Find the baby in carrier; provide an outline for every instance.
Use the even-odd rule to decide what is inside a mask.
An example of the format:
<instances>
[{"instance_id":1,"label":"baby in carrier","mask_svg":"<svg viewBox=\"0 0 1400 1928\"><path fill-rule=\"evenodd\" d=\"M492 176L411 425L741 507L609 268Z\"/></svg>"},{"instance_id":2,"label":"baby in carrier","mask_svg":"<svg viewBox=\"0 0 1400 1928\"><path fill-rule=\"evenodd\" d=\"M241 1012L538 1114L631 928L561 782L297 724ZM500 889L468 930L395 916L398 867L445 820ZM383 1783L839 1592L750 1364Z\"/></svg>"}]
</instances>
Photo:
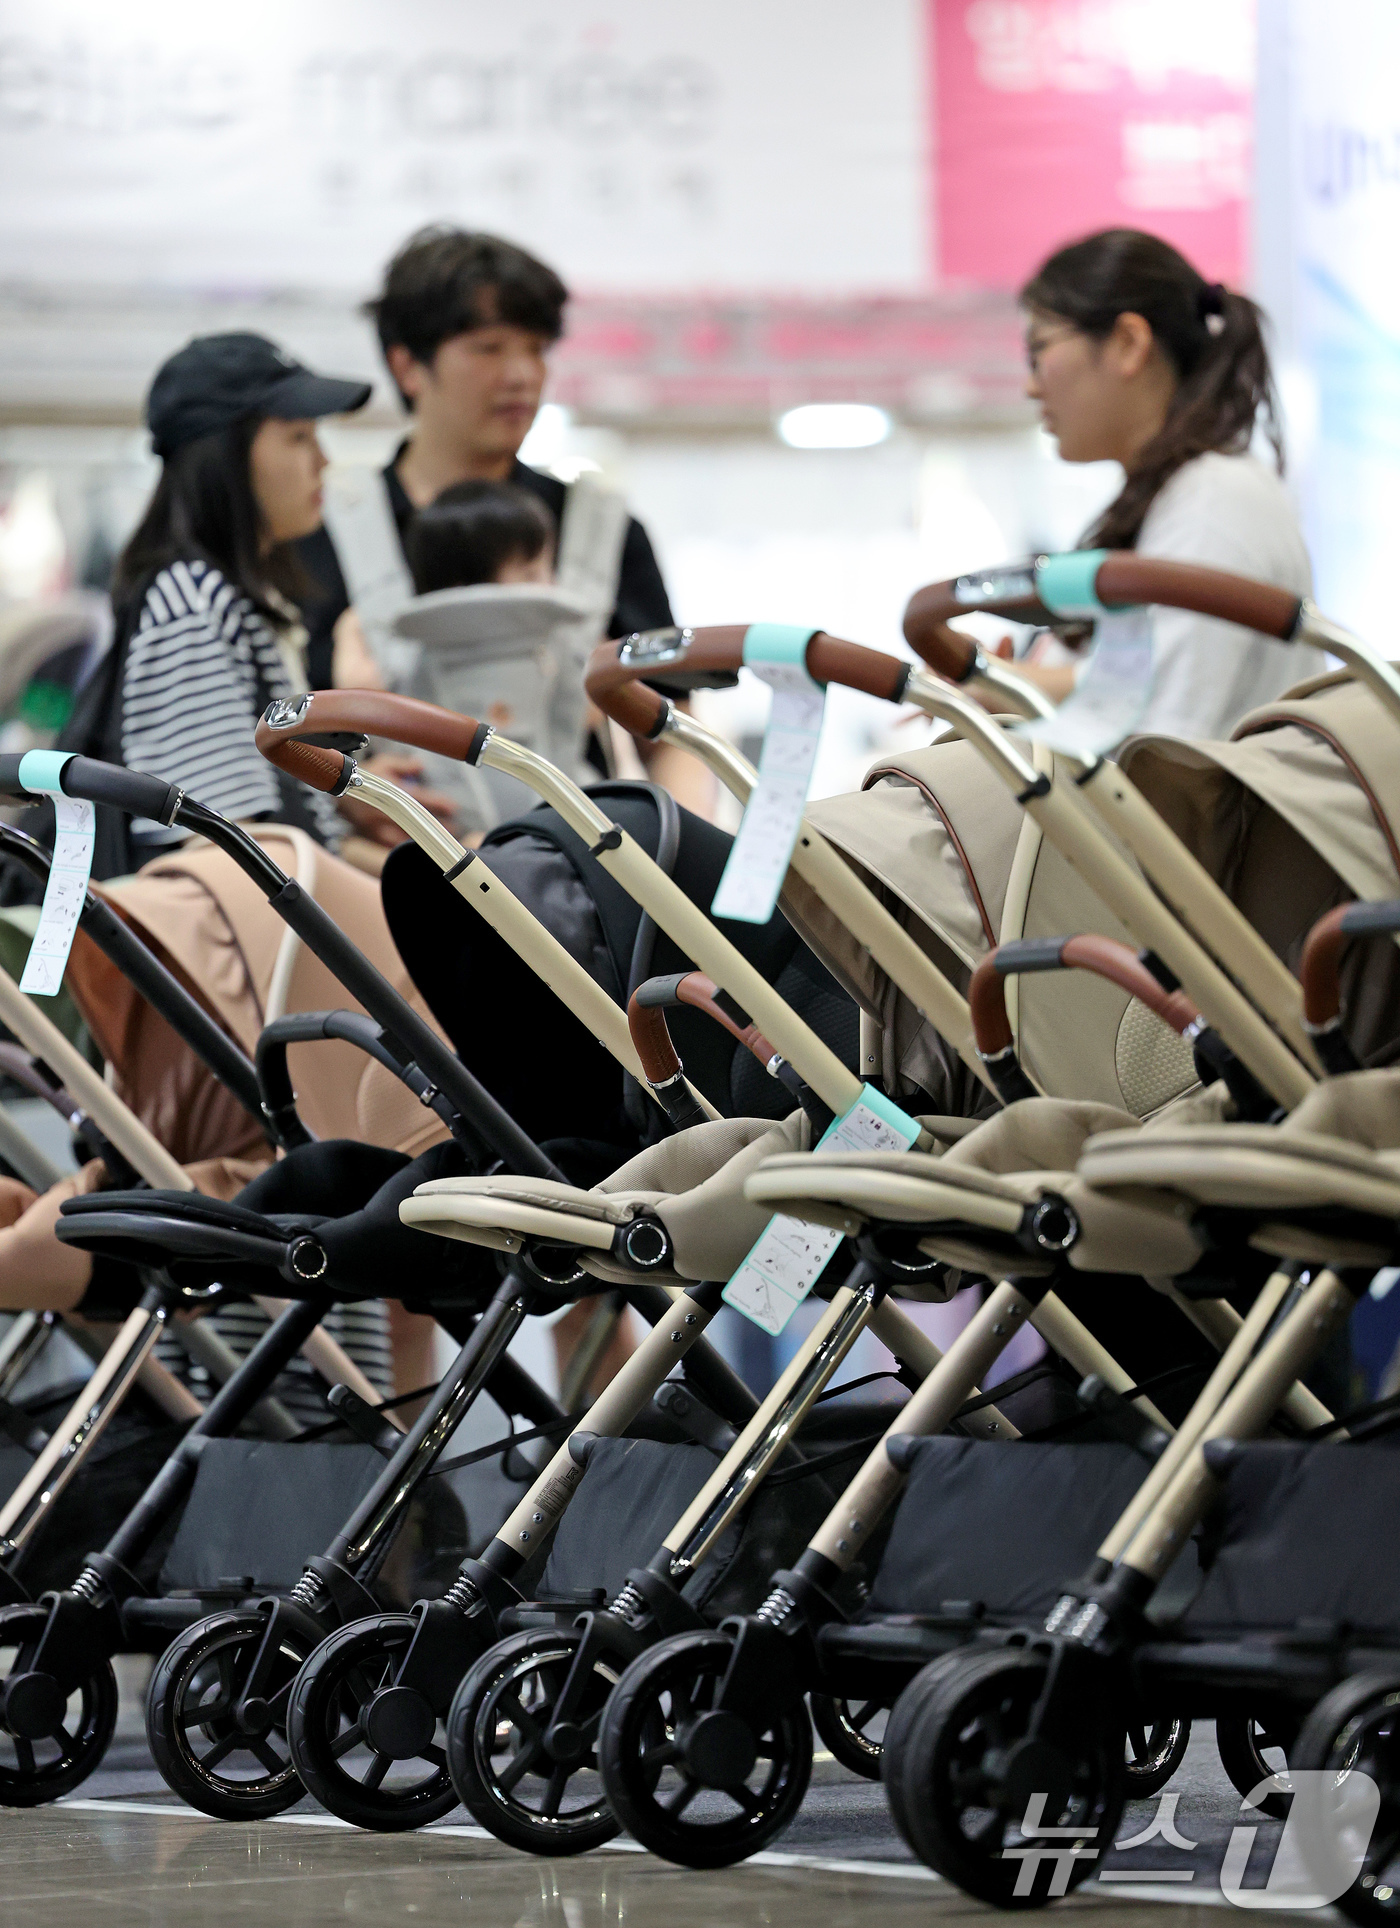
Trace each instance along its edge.
<instances>
[{"instance_id":1,"label":"baby in carrier","mask_svg":"<svg viewBox=\"0 0 1400 1928\"><path fill-rule=\"evenodd\" d=\"M405 548L417 592L392 621L392 636L407 647L396 689L494 725L585 783L605 772L588 758L589 710L583 690L583 669L608 617L590 598L554 580L558 533L548 508L529 491L506 482L469 481L450 487L416 515L406 531ZM456 835L471 837L535 804L534 794L512 778L423 754L421 780L452 800ZM385 679L353 631L337 640L335 679L340 686L382 687Z\"/></svg>"}]
</instances>

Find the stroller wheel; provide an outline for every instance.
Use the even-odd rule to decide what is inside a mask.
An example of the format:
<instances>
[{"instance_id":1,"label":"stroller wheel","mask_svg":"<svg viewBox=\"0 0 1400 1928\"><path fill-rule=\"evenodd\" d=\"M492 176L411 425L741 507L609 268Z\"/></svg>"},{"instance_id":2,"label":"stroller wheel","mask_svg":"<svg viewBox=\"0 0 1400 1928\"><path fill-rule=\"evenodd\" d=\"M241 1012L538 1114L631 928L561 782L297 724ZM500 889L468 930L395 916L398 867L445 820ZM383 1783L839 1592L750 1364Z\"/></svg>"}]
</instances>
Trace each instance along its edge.
<instances>
[{"instance_id":1,"label":"stroller wheel","mask_svg":"<svg viewBox=\"0 0 1400 1928\"><path fill-rule=\"evenodd\" d=\"M598 1752L605 1790L619 1821L647 1848L679 1864L696 1868L729 1866L764 1847L792 1820L806 1792L812 1765L812 1726L801 1698L757 1727L738 1714L713 1706L733 1649L726 1635L707 1631L674 1636L635 1660L624 1672L606 1707Z\"/></svg>"},{"instance_id":2,"label":"stroller wheel","mask_svg":"<svg viewBox=\"0 0 1400 1928\"><path fill-rule=\"evenodd\" d=\"M1030 1722L1047 1677L1044 1659L1020 1650L1005 1649L969 1656L945 1673L926 1697L902 1746L903 1828L916 1853L938 1872L975 1897L1008 1910L1038 1907L1085 1881L1113 1838L1124 1802L1123 1729L1108 1722L1057 1741L1030 1736Z\"/></svg>"},{"instance_id":3,"label":"stroller wheel","mask_svg":"<svg viewBox=\"0 0 1400 1928\"><path fill-rule=\"evenodd\" d=\"M1285 1738L1274 1725L1248 1716L1216 1719L1216 1743L1220 1761L1234 1787L1243 1798L1249 1797L1260 1783L1273 1777L1286 1778L1289 1764L1287 1749L1292 1736ZM1256 1805L1259 1811L1275 1819L1287 1819L1291 1804L1291 1794L1280 1787L1262 1796Z\"/></svg>"},{"instance_id":4,"label":"stroller wheel","mask_svg":"<svg viewBox=\"0 0 1400 1928\"><path fill-rule=\"evenodd\" d=\"M844 1698L812 1693L808 1697L812 1721L818 1735L838 1763L866 1779L879 1780L886 1724L890 1710L888 1702L880 1698Z\"/></svg>"},{"instance_id":5,"label":"stroller wheel","mask_svg":"<svg viewBox=\"0 0 1400 1928\"><path fill-rule=\"evenodd\" d=\"M292 1757L308 1790L331 1812L356 1826L379 1831L405 1831L441 1818L458 1804L447 1770L439 1711L413 1688L395 1686L395 1676L417 1626L411 1615L395 1614L361 1620L337 1631L315 1650L296 1678L288 1714L288 1736Z\"/></svg>"},{"instance_id":6,"label":"stroller wheel","mask_svg":"<svg viewBox=\"0 0 1400 1928\"><path fill-rule=\"evenodd\" d=\"M578 1649L577 1635L537 1629L498 1642L470 1671L459 1688L448 1719L447 1757L455 1789L473 1816L502 1842L543 1856L581 1853L613 1839L620 1829L603 1793L598 1771L598 1734L606 1703L618 1677L616 1669L596 1661L573 1717L550 1734L555 1708Z\"/></svg>"},{"instance_id":7,"label":"stroller wheel","mask_svg":"<svg viewBox=\"0 0 1400 1928\"><path fill-rule=\"evenodd\" d=\"M1400 1919L1400 1675L1376 1672L1347 1679L1318 1702L1304 1724L1290 1760L1298 1770L1313 1770L1295 1798L1297 1833L1309 1874L1345 1915L1360 1924L1392 1924ZM1369 1782L1379 1789L1378 1810ZM1303 1817L1296 1814L1299 1803L1307 1803Z\"/></svg>"},{"instance_id":8,"label":"stroller wheel","mask_svg":"<svg viewBox=\"0 0 1400 1928\"><path fill-rule=\"evenodd\" d=\"M1133 1800L1151 1798L1169 1783L1184 1760L1191 1738L1191 1722L1184 1718L1172 1718L1150 1722L1129 1718L1125 1744L1126 1798Z\"/></svg>"},{"instance_id":9,"label":"stroller wheel","mask_svg":"<svg viewBox=\"0 0 1400 1928\"><path fill-rule=\"evenodd\" d=\"M58 1799L77 1787L94 1769L106 1750L115 1727L118 1699L114 1671L106 1657L92 1661L86 1674L67 1692L51 1675L33 1672L28 1664L50 1615L43 1606L15 1605L0 1610L0 1707L0 1806L35 1807Z\"/></svg>"},{"instance_id":10,"label":"stroller wheel","mask_svg":"<svg viewBox=\"0 0 1400 1928\"><path fill-rule=\"evenodd\" d=\"M904 1814L903 1781L906 1746L930 1695L936 1692L944 1675L961 1663L965 1655L956 1651L927 1664L909 1683L895 1701L886 1724L881 1755L881 1776L893 1819L907 1844L912 1846Z\"/></svg>"},{"instance_id":11,"label":"stroller wheel","mask_svg":"<svg viewBox=\"0 0 1400 1928\"><path fill-rule=\"evenodd\" d=\"M187 1629L164 1653L152 1676L146 1707L147 1736L156 1765L170 1787L191 1805L216 1818L238 1820L263 1819L286 1810L304 1793L286 1741L286 1712L291 1686L307 1650L296 1637L284 1629L270 1658L270 1670L256 1697L245 1694L248 1679L269 1627L264 1613L236 1610L211 1616Z\"/></svg>"}]
</instances>

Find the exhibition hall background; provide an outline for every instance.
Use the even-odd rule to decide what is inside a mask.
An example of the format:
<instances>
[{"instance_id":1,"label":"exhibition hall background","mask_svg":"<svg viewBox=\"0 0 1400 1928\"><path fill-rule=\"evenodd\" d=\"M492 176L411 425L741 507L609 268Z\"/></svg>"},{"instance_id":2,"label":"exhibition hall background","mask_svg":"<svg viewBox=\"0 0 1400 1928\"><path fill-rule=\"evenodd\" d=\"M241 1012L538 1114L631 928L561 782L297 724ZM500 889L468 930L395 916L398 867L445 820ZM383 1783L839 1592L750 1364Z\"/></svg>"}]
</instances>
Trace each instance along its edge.
<instances>
[{"instance_id":1,"label":"exhibition hall background","mask_svg":"<svg viewBox=\"0 0 1400 1928\"><path fill-rule=\"evenodd\" d=\"M908 592L928 579L1040 548L1068 547L1115 488L1114 471L1060 465L1025 399L1016 287L1056 243L1112 223L1150 227L1178 243L1207 275L1253 291L1272 316L1297 491L1323 606L1388 648L1396 603L1385 578L1400 504L1400 254L1365 239L1398 231L1400 117L1383 84L1400 49L1400 10L1373 0L807 0L523 0L246 0L238 9L192 9L168 0L51 0L43 10L0 3L0 612L12 600L102 584L154 474L139 409L150 372L191 333L253 326L320 367L376 380L372 408L325 438L337 461L381 463L402 426L358 306L399 240L431 219L501 231L557 266L576 296L543 413L524 455L567 476L595 463L623 486L652 533L680 621L805 620L892 649ZM815 792L851 787L876 751L926 734L853 697L832 701ZM867 404L864 447L793 447L788 412L809 401ZM708 696L709 715L742 740L761 728L766 697L743 690Z\"/></svg>"}]
</instances>

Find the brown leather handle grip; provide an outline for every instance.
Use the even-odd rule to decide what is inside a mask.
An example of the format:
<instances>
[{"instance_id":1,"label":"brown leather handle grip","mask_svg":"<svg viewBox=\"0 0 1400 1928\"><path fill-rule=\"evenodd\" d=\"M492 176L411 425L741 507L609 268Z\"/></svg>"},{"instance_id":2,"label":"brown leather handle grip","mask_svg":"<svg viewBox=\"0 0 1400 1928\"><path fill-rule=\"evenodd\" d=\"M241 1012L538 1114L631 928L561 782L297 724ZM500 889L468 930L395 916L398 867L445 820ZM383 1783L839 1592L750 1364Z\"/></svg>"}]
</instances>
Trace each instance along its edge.
<instances>
[{"instance_id":1,"label":"brown leather handle grip","mask_svg":"<svg viewBox=\"0 0 1400 1928\"><path fill-rule=\"evenodd\" d=\"M920 599L936 597L947 585L939 584L917 591L906 607L903 622L904 635L911 646L924 662L938 674L955 683L963 682L973 669L979 651L975 640L951 628L941 615L927 613Z\"/></svg>"},{"instance_id":2,"label":"brown leather handle grip","mask_svg":"<svg viewBox=\"0 0 1400 1928\"><path fill-rule=\"evenodd\" d=\"M664 1007L639 1005L635 991L627 1006L628 1027L645 1079L654 1086L665 1084L682 1072L682 1063L671 1039Z\"/></svg>"},{"instance_id":3,"label":"brown leather handle grip","mask_svg":"<svg viewBox=\"0 0 1400 1928\"><path fill-rule=\"evenodd\" d=\"M1013 1035L1005 1005L1004 982L1008 975L1059 968L1086 970L1113 982L1151 1009L1181 1035L1200 1018L1185 993L1166 991L1130 947L1098 934L1081 934L1061 940L1033 940L1030 944L1006 944L987 953L975 967L969 992L969 1005L977 1048L984 1057L992 1057L1013 1046Z\"/></svg>"},{"instance_id":4,"label":"brown leather handle grip","mask_svg":"<svg viewBox=\"0 0 1400 1928\"><path fill-rule=\"evenodd\" d=\"M1334 908L1313 925L1305 942L1299 968L1303 997L1303 1015L1308 1025L1319 1031L1337 1022L1341 1012L1340 966L1344 950L1355 939L1400 932L1400 901L1351 902Z\"/></svg>"},{"instance_id":5,"label":"brown leather handle grip","mask_svg":"<svg viewBox=\"0 0 1400 1928\"><path fill-rule=\"evenodd\" d=\"M371 735L458 760L468 760L479 749L486 730L477 720L410 697L381 691L347 689L318 691L291 704L275 705L260 719L255 734L256 746L265 757L297 775L302 773L273 753L304 738Z\"/></svg>"},{"instance_id":6,"label":"brown leather handle grip","mask_svg":"<svg viewBox=\"0 0 1400 1928\"><path fill-rule=\"evenodd\" d=\"M656 690L645 687L642 678L665 680L666 674L737 673L744 663L744 641L749 625L706 626L688 632L664 660L626 659L627 641L602 643L594 650L585 675L585 691L598 708L635 735L655 734L665 716L665 700ZM806 667L816 681L856 689L886 701L900 699L910 668L902 659L817 631L806 646Z\"/></svg>"},{"instance_id":7,"label":"brown leather handle grip","mask_svg":"<svg viewBox=\"0 0 1400 1928\"><path fill-rule=\"evenodd\" d=\"M264 740L264 724L260 720L255 735L256 746L274 766L312 788L328 793L336 793L347 779L351 760L342 752L288 738Z\"/></svg>"},{"instance_id":8,"label":"brown leather handle grip","mask_svg":"<svg viewBox=\"0 0 1400 1928\"><path fill-rule=\"evenodd\" d=\"M706 1014L766 1067L778 1053L753 1023L740 1024L721 1006L719 989L709 977L696 970L677 977L652 978L632 993L627 1009L629 1029L646 1077L651 1084L665 1083L683 1068L675 1050L664 1015L665 1008L685 1004Z\"/></svg>"},{"instance_id":9,"label":"brown leather handle grip","mask_svg":"<svg viewBox=\"0 0 1400 1928\"><path fill-rule=\"evenodd\" d=\"M1291 591L1203 566L1143 556L1129 550L1107 553L1097 571L1094 590L1103 605L1159 605L1186 609L1285 640L1294 635L1302 603ZM949 621L975 611L995 613L1016 621L1043 624L1055 621L1056 617L1034 594L1006 593L1006 571L987 571L986 594L978 594L978 576L972 575L930 584L916 592L906 607L903 631L912 648L943 675L956 675L938 656L952 660L952 647L939 632ZM1029 579L1029 567L1018 573Z\"/></svg>"}]
</instances>

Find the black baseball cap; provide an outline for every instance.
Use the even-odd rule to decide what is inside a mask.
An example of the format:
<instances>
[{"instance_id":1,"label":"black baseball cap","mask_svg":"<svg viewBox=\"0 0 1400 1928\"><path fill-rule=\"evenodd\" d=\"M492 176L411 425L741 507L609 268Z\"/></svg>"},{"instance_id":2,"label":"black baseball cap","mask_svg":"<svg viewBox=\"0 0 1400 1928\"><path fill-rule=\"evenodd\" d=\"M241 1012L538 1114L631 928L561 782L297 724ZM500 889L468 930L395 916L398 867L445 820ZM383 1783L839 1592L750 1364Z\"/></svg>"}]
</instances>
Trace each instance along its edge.
<instances>
[{"instance_id":1,"label":"black baseball cap","mask_svg":"<svg viewBox=\"0 0 1400 1928\"><path fill-rule=\"evenodd\" d=\"M373 391L370 383L316 375L269 339L248 331L195 337L161 366L150 387L145 414L156 454L164 460L185 445L228 426L250 414L288 420L312 419L359 410Z\"/></svg>"}]
</instances>

